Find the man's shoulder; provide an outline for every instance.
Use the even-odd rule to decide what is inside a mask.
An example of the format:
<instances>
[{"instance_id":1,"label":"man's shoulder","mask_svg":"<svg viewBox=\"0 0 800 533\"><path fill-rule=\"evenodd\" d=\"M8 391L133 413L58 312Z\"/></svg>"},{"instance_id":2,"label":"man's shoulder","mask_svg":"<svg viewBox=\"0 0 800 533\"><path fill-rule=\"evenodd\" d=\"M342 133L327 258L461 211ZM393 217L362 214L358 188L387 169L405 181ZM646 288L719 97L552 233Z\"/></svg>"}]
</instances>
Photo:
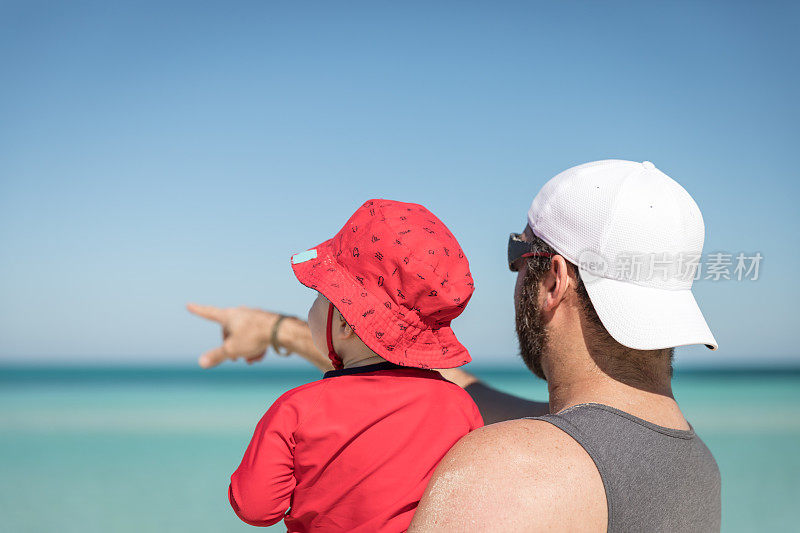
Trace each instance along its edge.
<instances>
[{"instance_id":1,"label":"man's shoulder","mask_svg":"<svg viewBox=\"0 0 800 533\"><path fill-rule=\"evenodd\" d=\"M492 424L479 429L462 438L451 451L453 461L467 460L474 465L495 468L499 465L525 466L537 469L539 474L560 466L586 464L593 467L593 462L579 443L562 430L544 420L533 418L526 418ZM530 480L535 482L540 476Z\"/></svg>"},{"instance_id":2,"label":"man's shoulder","mask_svg":"<svg viewBox=\"0 0 800 533\"><path fill-rule=\"evenodd\" d=\"M420 504L413 525L421 530L431 528L484 530L529 528L536 523L535 529L571 529L604 524L606 519L605 495L602 480L592 460L579 444L561 430L545 421L536 419L520 419L490 425L476 430L465 436L450 450L437 469Z\"/></svg>"}]
</instances>

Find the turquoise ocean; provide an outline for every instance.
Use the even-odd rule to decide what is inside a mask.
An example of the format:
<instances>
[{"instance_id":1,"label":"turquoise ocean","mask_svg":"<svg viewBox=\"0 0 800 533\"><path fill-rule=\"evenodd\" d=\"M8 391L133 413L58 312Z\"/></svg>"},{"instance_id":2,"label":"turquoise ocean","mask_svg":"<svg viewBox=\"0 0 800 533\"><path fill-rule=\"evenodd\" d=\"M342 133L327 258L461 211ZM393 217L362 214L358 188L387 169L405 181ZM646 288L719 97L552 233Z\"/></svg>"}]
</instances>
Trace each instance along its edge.
<instances>
[{"instance_id":1,"label":"turquoise ocean","mask_svg":"<svg viewBox=\"0 0 800 533\"><path fill-rule=\"evenodd\" d=\"M0 367L0 530L11 532L213 532L254 530L236 519L228 504L226 491L230 474L236 468L257 420L283 391L321 376L312 370L277 370L264 363L250 367L234 366L206 371L191 367ZM800 369L744 370L719 371L677 371L674 383L675 396L687 417L714 454L722 472L723 531L798 531L800 518ZM533 399L546 401L546 385L520 369L470 369L498 389ZM269 529L281 531L282 523Z\"/></svg>"}]
</instances>

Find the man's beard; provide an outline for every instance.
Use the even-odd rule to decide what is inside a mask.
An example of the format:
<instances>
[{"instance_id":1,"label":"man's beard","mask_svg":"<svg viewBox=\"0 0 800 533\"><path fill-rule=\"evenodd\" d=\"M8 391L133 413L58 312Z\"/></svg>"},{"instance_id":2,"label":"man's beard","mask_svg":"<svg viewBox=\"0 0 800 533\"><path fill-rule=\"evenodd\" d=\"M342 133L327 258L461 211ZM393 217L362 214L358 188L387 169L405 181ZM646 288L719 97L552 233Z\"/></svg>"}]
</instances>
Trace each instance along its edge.
<instances>
[{"instance_id":1,"label":"man's beard","mask_svg":"<svg viewBox=\"0 0 800 533\"><path fill-rule=\"evenodd\" d=\"M539 378L546 380L541 364L542 356L547 344L547 335L538 305L538 278L526 271L515 312L516 328L518 339L520 354L527 367Z\"/></svg>"}]
</instances>

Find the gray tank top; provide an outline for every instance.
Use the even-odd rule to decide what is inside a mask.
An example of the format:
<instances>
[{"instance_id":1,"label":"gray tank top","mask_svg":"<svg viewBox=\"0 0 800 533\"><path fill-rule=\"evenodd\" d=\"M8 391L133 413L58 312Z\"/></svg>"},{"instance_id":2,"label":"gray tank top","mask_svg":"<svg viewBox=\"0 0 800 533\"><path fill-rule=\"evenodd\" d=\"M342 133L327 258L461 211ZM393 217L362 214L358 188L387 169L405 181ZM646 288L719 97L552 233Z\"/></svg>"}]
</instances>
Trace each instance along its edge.
<instances>
[{"instance_id":1,"label":"gray tank top","mask_svg":"<svg viewBox=\"0 0 800 533\"><path fill-rule=\"evenodd\" d=\"M604 484L608 509L608 532L703 532L720 530L720 473L712 454L693 430L680 430L661 427L609 406L591 403L574 406L557 413L534 418L553 424L574 438L587 452L594 461Z\"/></svg>"}]
</instances>

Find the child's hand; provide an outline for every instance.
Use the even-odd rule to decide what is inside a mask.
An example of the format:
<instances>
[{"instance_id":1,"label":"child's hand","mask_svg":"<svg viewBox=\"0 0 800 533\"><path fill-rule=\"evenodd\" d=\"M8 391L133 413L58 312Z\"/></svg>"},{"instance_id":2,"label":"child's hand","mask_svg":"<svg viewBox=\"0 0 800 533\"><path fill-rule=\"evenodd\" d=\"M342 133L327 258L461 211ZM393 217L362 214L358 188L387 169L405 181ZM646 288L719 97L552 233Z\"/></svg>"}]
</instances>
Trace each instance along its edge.
<instances>
[{"instance_id":1,"label":"child's hand","mask_svg":"<svg viewBox=\"0 0 800 533\"><path fill-rule=\"evenodd\" d=\"M235 360L243 356L249 364L263 358L269 345L272 328L279 315L266 311L244 307L224 308L189 303L186 308L192 313L212 321L216 322L222 326L223 341L222 345L206 352L199 358L200 367L209 368L217 365L228 359Z\"/></svg>"}]
</instances>

